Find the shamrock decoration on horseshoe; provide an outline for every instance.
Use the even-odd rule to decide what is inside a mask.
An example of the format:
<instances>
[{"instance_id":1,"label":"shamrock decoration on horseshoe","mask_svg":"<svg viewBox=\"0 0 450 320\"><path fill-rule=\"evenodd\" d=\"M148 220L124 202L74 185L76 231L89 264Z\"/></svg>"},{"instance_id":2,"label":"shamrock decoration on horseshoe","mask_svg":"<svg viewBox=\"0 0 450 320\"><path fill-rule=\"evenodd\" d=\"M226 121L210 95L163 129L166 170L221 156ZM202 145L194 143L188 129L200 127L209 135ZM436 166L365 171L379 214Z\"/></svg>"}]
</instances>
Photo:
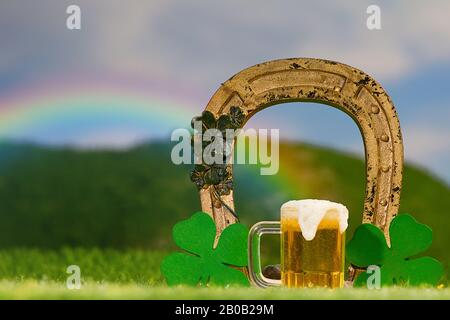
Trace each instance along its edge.
<instances>
[{"instance_id":1,"label":"shamrock decoration on horseshoe","mask_svg":"<svg viewBox=\"0 0 450 320\"><path fill-rule=\"evenodd\" d=\"M218 163L207 164L203 159L203 151L214 142L215 136L211 137L211 141L201 141L201 150L202 154L196 154L197 158L202 160L200 164L195 165L194 169L191 173L191 181L194 182L198 189L206 188L212 185L217 196L228 195L232 189L232 176L230 168L229 159L231 155L231 142L225 139L227 130L235 130L241 128L245 120L245 116L242 110L238 107L232 106L229 114L225 114L216 119L212 113L208 111L204 111L200 117L193 117L191 125L195 130L195 122L201 122L201 135L203 135L207 129L215 129L219 131L223 140L222 162ZM195 140L195 132L192 141L194 146Z\"/></svg>"}]
</instances>

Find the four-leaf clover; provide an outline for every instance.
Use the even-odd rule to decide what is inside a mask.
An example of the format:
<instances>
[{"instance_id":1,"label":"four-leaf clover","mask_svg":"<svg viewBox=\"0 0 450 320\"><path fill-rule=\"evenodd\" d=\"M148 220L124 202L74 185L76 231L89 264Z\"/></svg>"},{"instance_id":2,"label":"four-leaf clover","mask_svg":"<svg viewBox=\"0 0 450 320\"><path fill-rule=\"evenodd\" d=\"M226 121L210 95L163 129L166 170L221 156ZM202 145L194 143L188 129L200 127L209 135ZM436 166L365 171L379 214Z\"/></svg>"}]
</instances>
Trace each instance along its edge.
<instances>
[{"instance_id":1,"label":"four-leaf clover","mask_svg":"<svg viewBox=\"0 0 450 320\"><path fill-rule=\"evenodd\" d=\"M203 212L197 212L191 218L182 221L176 224L173 229L173 238L178 247L186 251L188 253L174 253L166 257L161 264L161 271L165 278L168 285L216 285L225 286L233 284L248 285L249 283L247 278L243 272L230 266L243 267L247 266L247 241L248 231L247 227L239 223L233 224L224 229L220 236L219 241L216 248L214 248L214 242L216 234L216 228L214 222L210 216Z\"/></svg>"},{"instance_id":2,"label":"four-leaf clover","mask_svg":"<svg viewBox=\"0 0 450 320\"><path fill-rule=\"evenodd\" d=\"M443 267L436 259L429 257L422 257L414 259L409 258L428 249L432 242L432 231L428 226L419 223L410 215L404 214L396 217L392 220L389 230L390 241L391 243L390 249L387 245L385 237L381 230L372 224L362 224L356 230L352 239L347 245L346 249L347 253L347 259L353 264L359 267L367 267L371 265L376 265L381 266L380 270L381 278L381 285L409 285L414 286L427 284L428 285L436 285L442 276L443 271ZM354 284L356 286L365 286L368 278L370 274L364 272L359 275Z\"/></svg>"},{"instance_id":3,"label":"four-leaf clover","mask_svg":"<svg viewBox=\"0 0 450 320\"><path fill-rule=\"evenodd\" d=\"M203 111L201 116L193 118L191 124L192 128L196 129L196 123L201 122L201 130L197 134L204 133L209 129L214 129L219 130L223 141L219 142L223 144L222 150L212 150L211 155L215 156L217 152L221 154L217 154L221 160L217 163L207 164L203 161L203 151L219 137L211 136L211 141L203 140L199 141L199 136L194 134L192 137L192 146L194 146L196 141L202 145L201 150L194 148L195 158L201 160L201 164L196 164L190 176L192 180L199 190L208 188L209 186L213 186L218 195L228 195L233 188L230 161L232 154L232 147L233 139L227 139L227 130L232 129L234 139L236 132L235 130L239 129L243 126L245 119L245 113L238 107L232 106L228 114L222 114L218 119L209 111Z\"/></svg>"}]
</instances>

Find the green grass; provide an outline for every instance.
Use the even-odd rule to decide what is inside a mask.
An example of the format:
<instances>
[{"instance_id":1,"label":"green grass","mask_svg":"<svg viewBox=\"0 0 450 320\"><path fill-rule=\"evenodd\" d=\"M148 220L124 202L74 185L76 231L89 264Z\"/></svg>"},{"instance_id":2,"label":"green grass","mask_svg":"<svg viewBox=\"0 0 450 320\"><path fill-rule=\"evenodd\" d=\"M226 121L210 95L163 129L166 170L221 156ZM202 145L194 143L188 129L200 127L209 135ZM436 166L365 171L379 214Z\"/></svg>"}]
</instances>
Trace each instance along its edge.
<instances>
[{"instance_id":1,"label":"green grass","mask_svg":"<svg viewBox=\"0 0 450 320\"><path fill-rule=\"evenodd\" d=\"M5 279L20 282L31 280L47 282L60 282L64 283L69 275L66 271L69 265L78 265L81 270L82 279L90 283L101 283L106 282L120 284L130 283L147 286L163 284L163 280L160 272L159 265L166 253L157 251L100 249L64 248L60 250L25 249L10 249L0 250L0 279Z\"/></svg>"},{"instance_id":2,"label":"green grass","mask_svg":"<svg viewBox=\"0 0 450 320\"><path fill-rule=\"evenodd\" d=\"M80 290L68 290L64 284L52 282L27 281L23 282L0 281L0 299L162 299L176 300L180 299L201 299L205 300L214 299L246 300L257 299L296 299L307 300L354 299L358 300L371 299L428 299L436 300L441 299L450 300L450 289L419 289L393 288L376 290L358 289L340 289L336 290L326 289L291 289L273 288L269 289L249 288L199 288L183 287L169 288L165 286L148 286L132 284L117 284L107 283L99 284L90 282L83 284Z\"/></svg>"},{"instance_id":3,"label":"green grass","mask_svg":"<svg viewBox=\"0 0 450 320\"><path fill-rule=\"evenodd\" d=\"M450 288L390 288L378 290L355 289L347 288L337 290L321 289L293 289L273 288L269 289L247 288L203 288L181 287L170 288L166 286L159 271L159 265L166 253L162 252L135 250L124 250L74 249L67 248L60 250L14 249L0 250L0 299L315 299L450 299ZM81 270L82 285L80 290L69 290L66 286L67 273L65 268L73 263L79 266Z\"/></svg>"},{"instance_id":4,"label":"green grass","mask_svg":"<svg viewBox=\"0 0 450 320\"><path fill-rule=\"evenodd\" d=\"M152 143L122 152L108 151L81 151L16 144L0 144L0 298L196 298L240 298L251 299L280 298L305 299L422 298L427 299L442 298L449 299L449 289L407 289L395 288L378 291L348 289L338 290L296 290L274 289L268 290L233 288L227 289L169 288L165 285L159 270L160 261L168 251L175 250L170 231L173 225L200 209L197 191L189 179L190 166L174 166L170 161L170 145L165 143ZM257 221L277 219L280 205L290 199L312 198L327 199L346 204L350 211L347 239L351 238L354 230L361 222L365 184L364 162L360 158L333 150L297 143L283 143L280 147L280 173L274 176L260 176L258 166L234 166L234 182L236 211L244 224L251 225ZM435 257L441 261L448 272L450 257L449 219L450 189L448 185L422 169L406 164L405 169L400 212L407 212L433 229L433 245L423 254ZM68 290L65 286L67 265L79 265L84 285L80 291ZM263 264L279 263L279 244L267 236L263 242Z\"/></svg>"},{"instance_id":5,"label":"green grass","mask_svg":"<svg viewBox=\"0 0 450 320\"><path fill-rule=\"evenodd\" d=\"M174 250L171 231L173 225L200 209L198 192L189 178L190 166L175 166L170 161L171 144L154 142L123 151L88 150L84 151L0 142L0 248L33 247L58 249L62 247L139 248L157 250ZM326 199L346 204L350 212L347 240L351 238L355 229L361 222L365 189L365 172L363 160L350 154L306 144L292 142L280 144L280 172L273 176L260 176L258 165L236 165L234 169L234 194L237 213L243 223L250 225L262 220L278 220L280 205L287 200L307 198ZM420 222L429 225L433 230L433 243L426 254L438 258L447 270L450 262L449 212L450 204L450 190L449 186L420 168L406 165L405 169L400 212L408 212ZM275 263L278 259L275 241L271 241L269 245L264 246L272 255L270 263Z\"/></svg>"}]
</instances>

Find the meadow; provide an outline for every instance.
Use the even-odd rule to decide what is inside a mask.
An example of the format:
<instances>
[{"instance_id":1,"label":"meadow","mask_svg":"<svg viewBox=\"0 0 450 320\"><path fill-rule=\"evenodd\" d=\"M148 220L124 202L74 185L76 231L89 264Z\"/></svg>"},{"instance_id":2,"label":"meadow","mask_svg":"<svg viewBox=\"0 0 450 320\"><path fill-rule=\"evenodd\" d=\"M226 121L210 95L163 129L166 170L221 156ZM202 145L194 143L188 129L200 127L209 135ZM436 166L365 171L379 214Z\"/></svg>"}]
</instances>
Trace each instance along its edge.
<instances>
[{"instance_id":1,"label":"meadow","mask_svg":"<svg viewBox=\"0 0 450 320\"><path fill-rule=\"evenodd\" d=\"M66 299L191 299L438 299L450 299L447 276L443 277L441 288L389 288L380 290L344 289L334 291L322 289L289 290L277 288L266 290L254 288L168 288L158 268L163 257L176 249L171 238L171 228L176 222L186 218L200 209L197 192L189 177L190 166L174 166L170 161L170 145L163 143L145 144L125 151L79 150L45 147L26 144L2 143L0 147L0 278L0 298L5 299ZM309 145L296 143L285 143L280 146L280 173L275 176L259 176L259 166L237 166L234 173L236 210L243 223L250 225L258 221L277 219L280 204L292 198L322 198L344 203L349 209L350 215L347 239L351 238L354 229L360 223L364 194L364 162L357 156ZM434 238L432 246L425 254L438 258L443 263L447 273L450 257L448 232L449 228L450 189L447 184L420 168L408 164L405 168L400 212L407 212L433 229ZM67 290L66 280L69 275L66 270L69 265L77 265L81 268L82 288L78 290ZM274 240L263 242L264 264L277 263L279 258L278 242Z\"/></svg>"},{"instance_id":2,"label":"meadow","mask_svg":"<svg viewBox=\"0 0 450 320\"><path fill-rule=\"evenodd\" d=\"M166 253L153 251L129 250L124 251L91 249L75 249L66 248L59 250L17 249L0 251L0 299L304 299L308 300L329 299L450 299L450 288L389 288L376 290L345 288L337 290L323 289L292 289L274 288L266 289L239 287L224 288L167 287L159 271L159 263ZM80 289L68 289L66 285L67 274L66 270L67 266L74 263L79 264L81 271L82 284Z\"/></svg>"}]
</instances>

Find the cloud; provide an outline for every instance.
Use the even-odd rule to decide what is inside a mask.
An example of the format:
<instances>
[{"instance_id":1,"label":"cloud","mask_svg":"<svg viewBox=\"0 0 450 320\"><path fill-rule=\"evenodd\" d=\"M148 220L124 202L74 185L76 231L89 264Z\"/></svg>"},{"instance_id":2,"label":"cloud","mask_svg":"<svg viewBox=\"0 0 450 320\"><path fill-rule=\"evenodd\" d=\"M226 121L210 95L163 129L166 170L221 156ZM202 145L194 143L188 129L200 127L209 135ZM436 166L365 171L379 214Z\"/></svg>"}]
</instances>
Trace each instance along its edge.
<instances>
[{"instance_id":1,"label":"cloud","mask_svg":"<svg viewBox=\"0 0 450 320\"><path fill-rule=\"evenodd\" d=\"M405 148L405 158L409 161L431 169L436 173L450 182L450 172L449 168L450 158L450 127L448 124L450 117L450 110L449 106L442 105L431 109L424 106L420 108L422 111L417 113L416 118L409 121L402 125L403 137Z\"/></svg>"},{"instance_id":2,"label":"cloud","mask_svg":"<svg viewBox=\"0 0 450 320\"><path fill-rule=\"evenodd\" d=\"M382 24L382 31L371 31L366 28L366 8L373 1L328 1L318 0L313 2L285 1L270 2L250 1L193 1L187 2L173 1L155 2L148 6L139 1L139 6L131 6L126 10L117 10L117 6L109 6L108 10L100 11L102 29L97 38L98 62L109 63L111 68L117 68L124 64L131 68L150 71L195 82L201 85L222 81L241 69L261 61L290 56L305 56L322 57L352 64L374 75L380 80L395 80L420 70L428 65L450 61L450 20L445 16L450 10L450 1L435 1L432 6L425 2L398 1L394 2L380 1ZM119 21L128 21L124 25Z\"/></svg>"},{"instance_id":3,"label":"cloud","mask_svg":"<svg viewBox=\"0 0 450 320\"><path fill-rule=\"evenodd\" d=\"M420 125L412 127L406 127L404 131L409 133L405 136L406 154L407 158L413 161L416 161L420 163L431 161L436 158L439 158L450 153L450 128L437 128L428 126L418 126Z\"/></svg>"},{"instance_id":4,"label":"cloud","mask_svg":"<svg viewBox=\"0 0 450 320\"><path fill-rule=\"evenodd\" d=\"M374 2L342 0L332 2L323 0L309 1L217 1L131 0L126 3L117 0L77 1L82 10L82 31L71 31L65 29L65 8L71 1L40 1L38 5L23 1L5 2L0 5L2 51L0 67L12 71L24 63L30 68L40 68L44 73L63 68L106 70L128 73L144 73L191 82L211 90L234 73L243 68L265 60L291 56L313 56L337 60L354 65L383 80L399 79L428 65L450 60L450 20L446 18L450 8L450 1L435 1L431 4L423 1L377 1L381 8L382 30L370 32L366 27L366 7Z\"/></svg>"},{"instance_id":5,"label":"cloud","mask_svg":"<svg viewBox=\"0 0 450 320\"><path fill-rule=\"evenodd\" d=\"M85 149L94 149L98 148L105 149L113 149L122 150L127 149L144 142L148 140L148 132L141 132L137 130L130 129L126 130L122 128L108 128L108 129L92 131L82 136L77 137L71 144L76 148Z\"/></svg>"},{"instance_id":6,"label":"cloud","mask_svg":"<svg viewBox=\"0 0 450 320\"><path fill-rule=\"evenodd\" d=\"M408 161L429 169L438 176L450 183L450 172L449 168L450 158L450 129L439 129L427 127L414 127L414 129L409 130L407 127L405 131L409 133L405 137L405 156Z\"/></svg>"},{"instance_id":7,"label":"cloud","mask_svg":"<svg viewBox=\"0 0 450 320\"><path fill-rule=\"evenodd\" d=\"M195 97L199 113L222 82L242 69L263 61L288 57L320 57L343 62L364 70L386 86L392 87L404 130L407 158L433 167L440 171L449 171L441 164L449 159L450 152L443 136L450 137L447 125L435 124L449 121L450 90L445 90L446 73L439 81L439 86L433 83L441 65L450 65L450 0L437 0L432 2L403 0L393 1L352 0L278 1L236 0L220 1L130 0L125 2L118 0L77 0L82 12L82 31L68 31L65 26L66 7L74 1L64 0L49 0L33 1L18 0L0 2L0 39L2 46L0 57L0 98L11 86L24 87L47 78L57 79L71 74L86 75L92 74L127 78L150 79L165 79L160 90L169 93L175 90L171 83L187 84L199 93ZM382 30L372 32L366 28L366 8L374 3L381 7ZM300 131L296 127L300 122L289 118L286 126L291 135L305 135L308 123ZM442 104L434 118L418 111L428 108L429 98ZM340 134L340 145L356 145L352 128ZM407 81L423 74L426 80L414 84ZM331 114L327 116L327 123L334 123L337 118ZM435 159L431 165L426 156L432 152ZM326 141L317 133L312 133L317 141ZM262 121L273 121L263 115ZM435 89L430 94L426 87Z\"/></svg>"}]
</instances>

